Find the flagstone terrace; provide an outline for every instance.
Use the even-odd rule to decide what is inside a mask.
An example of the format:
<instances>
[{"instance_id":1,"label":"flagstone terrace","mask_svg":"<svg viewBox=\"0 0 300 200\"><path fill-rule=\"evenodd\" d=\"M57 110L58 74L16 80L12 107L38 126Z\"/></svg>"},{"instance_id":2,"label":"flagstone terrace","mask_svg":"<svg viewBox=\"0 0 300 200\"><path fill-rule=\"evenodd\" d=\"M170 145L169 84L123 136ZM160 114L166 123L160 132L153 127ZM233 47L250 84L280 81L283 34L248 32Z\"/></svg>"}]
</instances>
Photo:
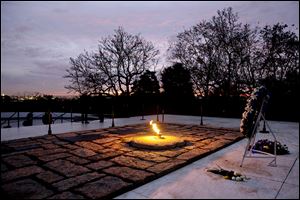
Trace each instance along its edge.
<instances>
[{"instance_id":1,"label":"flagstone terrace","mask_svg":"<svg viewBox=\"0 0 300 200\"><path fill-rule=\"evenodd\" d=\"M55 135L42 136L1 142L1 189L4 196L12 198L74 198L78 199L91 198L112 198L123 193L149 182L229 145L244 138L238 129L220 128L205 126L164 123L159 125L163 133L178 136L187 141L187 146L166 150L151 150L139 149L132 147L126 142L128 138L138 135L147 134L152 134L148 124L144 124L128 125L119 127L72 132Z\"/></svg>"}]
</instances>

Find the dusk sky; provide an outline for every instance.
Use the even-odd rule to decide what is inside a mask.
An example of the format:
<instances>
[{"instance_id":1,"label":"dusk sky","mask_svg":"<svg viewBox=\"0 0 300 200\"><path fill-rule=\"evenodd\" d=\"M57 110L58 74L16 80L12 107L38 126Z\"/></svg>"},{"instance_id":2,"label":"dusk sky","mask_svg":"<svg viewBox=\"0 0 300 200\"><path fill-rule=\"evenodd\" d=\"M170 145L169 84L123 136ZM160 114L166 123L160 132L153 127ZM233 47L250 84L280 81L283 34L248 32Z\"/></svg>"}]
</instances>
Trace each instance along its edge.
<instances>
[{"instance_id":1,"label":"dusk sky","mask_svg":"<svg viewBox=\"0 0 300 200\"><path fill-rule=\"evenodd\" d=\"M153 2L69 2L1 2L1 93L12 95L21 95L25 92L39 92L43 94L62 95L68 94L64 86L68 84L68 80L63 78L69 65L69 58L77 56L85 50L90 51L96 50L99 39L112 34L114 30L121 26L128 32L132 34L140 34L147 40L152 41L160 51L160 59L159 68L169 65L165 60L168 41L178 33L194 25L203 20L210 20L212 16L217 15L217 10L221 10L230 6L237 12L242 23L249 23L252 27L257 26L271 25L280 22L290 25L295 24L299 37L299 1L277 1L262 2L232 1L217 1L209 2L201 1Z\"/></svg>"}]
</instances>

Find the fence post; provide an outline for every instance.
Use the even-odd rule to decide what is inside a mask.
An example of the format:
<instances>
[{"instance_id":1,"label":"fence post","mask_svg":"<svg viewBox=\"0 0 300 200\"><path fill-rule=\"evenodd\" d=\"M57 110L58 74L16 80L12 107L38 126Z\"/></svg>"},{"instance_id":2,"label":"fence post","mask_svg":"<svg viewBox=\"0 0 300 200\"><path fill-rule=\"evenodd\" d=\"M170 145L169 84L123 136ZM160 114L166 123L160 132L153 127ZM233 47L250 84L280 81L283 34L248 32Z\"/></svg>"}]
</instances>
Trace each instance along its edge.
<instances>
[{"instance_id":1,"label":"fence post","mask_svg":"<svg viewBox=\"0 0 300 200\"><path fill-rule=\"evenodd\" d=\"M159 122L159 106L157 104L157 122Z\"/></svg>"},{"instance_id":2,"label":"fence post","mask_svg":"<svg viewBox=\"0 0 300 200\"><path fill-rule=\"evenodd\" d=\"M142 104L142 116L141 120L145 120L144 117L144 104Z\"/></svg>"},{"instance_id":3,"label":"fence post","mask_svg":"<svg viewBox=\"0 0 300 200\"><path fill-rule=\"evenodd\" d=\"M115 126L114 121L114 107L112 105L112 127L114 127Z\"/></svg>"},{"instance_id":4,"label":"fence post","mask_svg":"<svg viewBox=\"0 0 300 200\"><path fill-rule=\"evenodd\" d=\"M7 127L10 128L11 128L10 123L10 118L8 119L8 123Z\"/></svg>"},{"instance_id":5,"label":"fence post","mask_svg":"<svg viewBox=\"0 0 300 200\"><path fill-rule=\"evenodd\" d=\"M203 125L203 105L202 98L200 99L201 101L201 118L200 125Z\"/></svg>"},{"instance_id":6,"label":"fence post","mask_svg":"<svg viewBox=\"0 0 300 200\"><path fill-rule=\"evenodd\" d=\"M48 125L49 123L48 130L48 135L51 135L52 134L51 125L52 121L52 117L49 109L48 116Z\"/></svg>"},{"instance_id":7,"label":"fence post","mask_svg":"<svg viewBox=\"0 0 300 200\"><path fill-rule=\"evenodd\" d=\"M19 129L19 123L20 117L19 116L19 112L18 110L17 115L18 127Z\"/></svg>"}]
</instances>

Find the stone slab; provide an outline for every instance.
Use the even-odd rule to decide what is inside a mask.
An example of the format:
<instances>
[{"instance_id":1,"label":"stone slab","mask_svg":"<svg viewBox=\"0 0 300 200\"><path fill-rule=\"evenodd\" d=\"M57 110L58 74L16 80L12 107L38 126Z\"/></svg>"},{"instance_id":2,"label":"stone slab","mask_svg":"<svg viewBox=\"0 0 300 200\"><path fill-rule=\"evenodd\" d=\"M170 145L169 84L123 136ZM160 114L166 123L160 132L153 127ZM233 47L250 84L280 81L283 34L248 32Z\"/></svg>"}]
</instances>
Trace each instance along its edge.
<instances>
[{"instance_id":1,"label":"stone slab","mask_svg":"<svg viewBox=\"0 0 300 200\"><path fill-rule=\"evenodd\" d=\"M90 168L94 170L99 170L105 168L106 168L113 165L114 163L110 161L100 160L101 161L91 163L87 165L84 165L88 168Z\"/></svg>"},{"instance_id":2,"label":"stone slab","mask_svg":"<svg viewBox=\"0 0 300 200\"><path fill-rule=\"evenodd\" d=\"M97 153L89 149L83 148L79 148L74 150L73 150L69 153L75 154L75 155L80 157L85 158L96 155Z\"/></svg>"},{"instance_id":3,"label":"stone slab","mask_svg":"<svg viewBox=\"0 0 300 200\"><path fill-rule=\"evenodd\" d=\"M68 177L70 177L85 173L90 172L90 170L85 167L78 165L75 164L69 161L60 159L58 160L56 160L46 163L44 166L65 176Z\"/></svg>"},{"instance_id":4,"label":"stone slab","mask_svg":"<svg viewBox=\"0 0 300 200\"><path fill-rule=\"evenodd\" d=\"M1 173L1 179L3 182L20 178L22 178L43 172L44 171L41 167L37 166L33 165L35 166L29 166L21 168L20 168L13 170L7 171L3 173Z\"/></svg>"},{"instance_id":5,"label":"stone slab","mask_svg":"<svg viewBox=\"0 0 300 200\"><path fill-rule=\"evenodd\" d=\"M52 191L43 186L37 182L31 179L23 179L25 180L21 180L14 182L2 185L1 187L5 194L1 198L8 199L40 199L45 198L55 193Z\"/></svg>"},{"instance_id":6,"label":"stone slab","mask_svg":"<svg viewBox=\"0 0 300 200\"><path fill-rule=\"evenodd\" d=\"M71 192L62 192L64 193L57 194L48 198L49 199L86 199L82 196L77 194L75 194Z\"/></svg>"},{"instance_id":7,"label":"stone slab","mask_svg":"<svg viewBox=\"0 0 300 200\"><path fill-rule=\"evenodd\" d=\"M116 177L108 176L104 177L99 180L85 184L85 185L75 190L82 193L88 197L88 198L97 199L101 198L106 197L114 193L123 188L130 186L131 184L120 179Z\"/></svg>"},{"instance_id":8,"label":"stone slab","mask_svg":"<svg viewBox=\"0 0 300 200\"><path fill-rule=\"evenodd\" d=\"M121 177L129 180L133 182L142 181L146 181L144 180L150 177L154 176L154 173L150 173L142 170L138 170L127 167L112 167L102 170L107 173Z\"/></svg>"},{"instance_id":9,"label":"stone slab","mask_svg":"<svg viewBox=\"0 0 300 200\"><path fill-rule=\"evenodd\" d=\"M5 163L9 163L9 165L11 165L15 167L24 167L22 166L37 164L37 163L38 162L34 161L27 156L22 154L18 155L17 155L6 157L4 157L3 160Z\"/></svg>"},{"instance_id":10,"label":"stone slab","mask_svg":"<svg viewBox=\"0 0 300 200\"><path fill-rule=\"evenodd\" d=\"M90 141L101 138L102 136L98 134L88 134L90 131L87 131L88 133L86 134L82 134L86 132L86 131L85 131L80 135L65 137L61 137L61 139L65 140L65 141L73 143L81 141Z\"/></svg>"},{"instance_id":11,"label":"stone slab","mask_svg":"<svg viewBox=\"0 0 300 200\"><path fill-rule=\"evenodd\" d=\"M64 191L76 186L83 183L99 178L105 176L104 174L100 174L96 172L92 172L94 173L89 173L74 177L63 180L59 182L53 184L54 187L58 189L56 190L63 191Z\"/></svg>"},{"instance_id":12,"label":"stone slab","mask_svg":"<svg viewBox=\"0 0 300 200\"><path fill-rule=\"evenodd\" d=\"M53 172L49 171L45 171L40 173L36 176L39 179L43 180L45 182L50 184L51 183L64 179L65 178Z\"/></svg>"},{"instance_id":13,"label":"stone slab","mask_svg":"<svg viewBox=\"0 0 300 200\"><path fill-rule=\"evenodd\" d=\"M38 157L38 159L44 162L46 162L54 160L61 158L63 158L72 156L71 154L67 153L60 153L56 154L48 155Z\"/></svg>"},{"instance_id":14,"label":"stone slab","mask_svg":"<svg viewBox=\"0 0 300 200\"><path fill-rule=\"evenodd\" d=\"M121 156L117 157L110 160L120 165L131 167L142 169L145 169L157 163L141 160L141 159L128 156Z\"/></svg>"}]
</instances>

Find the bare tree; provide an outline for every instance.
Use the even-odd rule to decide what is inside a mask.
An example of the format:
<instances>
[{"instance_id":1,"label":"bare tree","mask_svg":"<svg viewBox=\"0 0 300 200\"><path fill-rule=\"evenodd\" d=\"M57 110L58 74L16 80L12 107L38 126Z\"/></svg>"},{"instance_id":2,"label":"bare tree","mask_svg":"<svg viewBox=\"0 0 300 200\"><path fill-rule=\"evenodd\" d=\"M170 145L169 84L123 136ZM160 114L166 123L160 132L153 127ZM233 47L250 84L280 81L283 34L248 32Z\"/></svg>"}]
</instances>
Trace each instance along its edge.
<instances>
[{"instance_id":1,"label":"bare tree","mask_svg":"<svg viewBox=\"0 0 300 200\"><path fill-rule=\"evenodd\" d=\"M274 80L283 81L286 77L287 73L290 72L299 71L299 39L294 32L287 30L288 26L289 25L277 23L271 27L267 25L260 31L261 41L261 56L260 54L261 70L262 76L265 78L270 78Z\"/></svg>"},{"instance_id":2,"label":"bare tree","mask_svg":"<svg viewBox=\"0 0 300 200\"><path fill-rule=\"evenodd\" d=\"M170 54L170 59L176 60L182 63L187 68L191 71L191 77L193 84L195 93L208 95L209 88L215 85L214 78L216 70L215 69L216 65L215 60L216 56L213 50L208 37L208 31L206 28L206 22L204 21L190 29L178 34L177 39L174 43L172 43L169 49Z\"/></svg>"},{"instance_id":3,"label":"bare tree","mask_svg":"<svg viewBox=\"0 0 300 200\"><path fill-rule=\"evenodd\" d=\"M86 52L81 54L76 58L70 58L70 65L71 65L70 69L66 70L68 74L64 76L64 78L68 78L71 83L71 84L64 87L70 90L70 91L74 91L79 93L80 94L86 94L105 93L106 90L108 86L105 87L106 82L105 81L105 76L101 76L104 74L93 70L93 64L92 66L90 55L85 51Z\"/></svg>"},{"instance_id":4,"label":"bare tree","mask_svg":"<svg viewBox=\"0 0 300 200\"><path fill-rule=\"evenodd\" d=\"M191 70L192 78L196 92L204 93L206 97L210 91L216 89L223 90L223 95L230 95L230 92L234 91L232 87L234 86L237 91L240 85L245 83L240 77L240 73L243 73L248 76L249 66L250 68L252 56L251 54L253 46L255 43L255 31L250 30L249 25L242 26L242 24L238 22L238 15L233 13L232 8L228 8L217 12L218 15L213 17L211 20L201 22L191 28L190 29L178 34L176 40L169 49L171 53L170 58L181 62ZM251 76L247 77L252 80Z\"/></svg>"},{"instance_id":5,"label":"bare tree","mask_svg":"<svg viewBox=\"0 0 300 200\"><path fill-rule=\"evenodd\" d=\"M124 31L120 26L115 32L113 36L109 36L100 40L96 52L81 54L75 59L71 58L71 68L67 70L68 74L64 77L71 79L71 85L66 86L69 90L81 93L98 93L118 96L119 95L124 95L128 96L132 93L131 88L135 80L148 69L149 69L157 64L157 56L159 52L152 43L145 40L139 35L132 35Z\"/></svg>"}]
</instances>

